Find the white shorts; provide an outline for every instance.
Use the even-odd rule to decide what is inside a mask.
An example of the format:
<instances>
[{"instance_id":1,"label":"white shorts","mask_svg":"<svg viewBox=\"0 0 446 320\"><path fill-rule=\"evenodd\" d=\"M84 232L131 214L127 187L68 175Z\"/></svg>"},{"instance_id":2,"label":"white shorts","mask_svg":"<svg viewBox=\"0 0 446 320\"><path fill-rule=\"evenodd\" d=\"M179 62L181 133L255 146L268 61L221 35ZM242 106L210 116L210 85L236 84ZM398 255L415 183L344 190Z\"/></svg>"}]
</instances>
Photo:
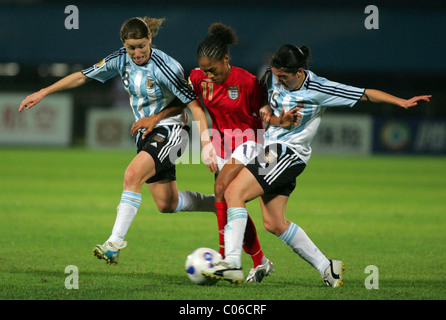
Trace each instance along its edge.
<instances>
[{"instance_id":1,"label":"white shorts","mask_svg":"<svg viewBox=\"0 0 446 320\"><path fill-rule=\"evenodd\" d=\"M237 147L233 152L230 157L224 159L218 156L217 157L218 172L220 172L225 164L227 163L229 159L233 158L241 162L245 166L250 163L254 163L254 159L258 156L259 152L263 150L263 145L253 141L246 141L246 142Z\"/></svg>"}]
</instances>

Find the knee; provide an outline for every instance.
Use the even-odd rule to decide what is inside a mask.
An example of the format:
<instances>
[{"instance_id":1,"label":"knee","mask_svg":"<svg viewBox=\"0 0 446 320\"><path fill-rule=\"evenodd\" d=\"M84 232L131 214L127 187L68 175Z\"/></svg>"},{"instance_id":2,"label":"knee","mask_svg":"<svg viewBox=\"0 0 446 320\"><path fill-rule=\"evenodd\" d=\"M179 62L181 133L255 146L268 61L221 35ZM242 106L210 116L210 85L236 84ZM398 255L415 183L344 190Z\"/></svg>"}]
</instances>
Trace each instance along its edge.
<instances>
[{"instance_id":1,"label":"knee","mask_svg":"<svg viewBox=\"0 0 446 320\"><path fill-rule=\"evenodd\" d=\"M224 198L226 202L230 201L235 199L237 195L240 196L240 194L235 190L236 188L232 185L234 184L231 184L227 187L226 187L223 194L224 194Z\"/></svg>"},{"instance_id":2,"label":"knee","mask_svg":"<svg viewBox=\"0 0 446 320\"><path fill-rule=\"evenodd\" d=\"M214 193L216 201L223 201L225 198L225 193L227 186L227 184L223 182L221 182L217 180L214 185Z\"/></svg>"},{"instance_id":3,"label":"knee","mask_svg":"<svg viewBox=\"0 0 446 320\"><path fill-rule=\"evenodd\" d=\"M251 191L251 187L247 186L245 186L236 181L232 181L226 189L224 193L225 200L226 202L230 202L245 203L254 199L259 196L257 194L253 195Z\"/></svg>"},{"instance_id":4,"label":"knee","mask_svg":"<svg viewBox=\"0 0 446 320\"><path fill-rule=\"evenodd\" d=\"M139 175L137 171L130 167L126 169L124 177L124 189L128 189L130 187L140 186L143 184L141 183Z\"/></svg>"}]
</instances>

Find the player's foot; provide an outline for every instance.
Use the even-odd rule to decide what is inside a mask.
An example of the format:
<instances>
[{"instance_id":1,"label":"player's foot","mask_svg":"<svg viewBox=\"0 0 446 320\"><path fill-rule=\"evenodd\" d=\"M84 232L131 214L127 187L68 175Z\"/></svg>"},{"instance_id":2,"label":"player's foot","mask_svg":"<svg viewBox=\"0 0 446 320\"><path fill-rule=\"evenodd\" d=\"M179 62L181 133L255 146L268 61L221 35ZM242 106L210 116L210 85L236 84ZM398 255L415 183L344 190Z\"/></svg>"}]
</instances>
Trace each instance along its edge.
<instances>
[{"instance_id":1,"label":"player's foot","mask_svg":"<svg viewBox=\"0 0 446 320\"><path fill-rule=\"evenodd\" d=\"M255 268L252 268L249 273L246 279L246 282L261 282L264 277L269 275L274 272L274 266L272 262L267 259L267 261L265 264L259 265Z\"/></svg>"},{"instance_id":2,"label":"player's foot","mask_svg":"<svg viewBox=\"0 0 446 320\"><path fill-rule=\"evenodd\" d=\"M214 264L212 268L206 268L202 270L202 275L207 278L215 280L224 280L228 281L232 283L239 284L243 282L244 276L242 268L237 268L232 265L226 261L224 260Z\"/></svg>"},{"instance_id":3,"label":"player's foot","mask_svg":"<svg viewBox=\"0 0 446 320\"><path fill-rule=\"evenodd\" d=\"M126 241L116 242L107 241L102 245L96 245L96 246L93 251L95 256L99 259L105 259L107 264L114 265L118 263L120 250L124 248L128 245Z\"/></svg>"},{"instance_id":4,"label":"player's foot","mask_svg":"<svg viewBox=\"0 0 446 320\"><path fill-rule=\"evenodd\" d=\"M325 285L333 287L339 287L344 285L342 275L344 274L345 270L345 265L342 261L336 260L328 260L330 261L330 265L325 271L323 276L322 277L323 281L327 284Z\"/></svg>"}]
</instances>

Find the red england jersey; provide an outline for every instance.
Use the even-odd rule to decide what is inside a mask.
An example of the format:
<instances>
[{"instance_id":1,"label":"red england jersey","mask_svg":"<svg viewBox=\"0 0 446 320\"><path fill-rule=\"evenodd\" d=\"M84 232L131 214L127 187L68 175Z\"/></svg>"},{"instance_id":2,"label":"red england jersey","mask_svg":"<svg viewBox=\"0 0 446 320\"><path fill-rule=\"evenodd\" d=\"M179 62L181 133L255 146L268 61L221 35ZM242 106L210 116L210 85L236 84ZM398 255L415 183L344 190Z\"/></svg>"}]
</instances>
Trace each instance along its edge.
<instances>
[{"instance_id":1,"label":"red england jersey","mask_svg":"<svg viewBox=\"0 0 446 320\"><path fill-rule=\"evenodd\" d=\"M231 154L233 150L241 144L247 141L255 141L263 144L263 123L259 116L259 110L262 105L264 94L261 86L255 76L243 69L231 66L231 70L227 79L222 84L216 84L207 77L201 69L197 68L191 71L189 80L193 90L205 105L212 120L212 141L219 157L225 158Z\"/></svg>"}]
</instances>

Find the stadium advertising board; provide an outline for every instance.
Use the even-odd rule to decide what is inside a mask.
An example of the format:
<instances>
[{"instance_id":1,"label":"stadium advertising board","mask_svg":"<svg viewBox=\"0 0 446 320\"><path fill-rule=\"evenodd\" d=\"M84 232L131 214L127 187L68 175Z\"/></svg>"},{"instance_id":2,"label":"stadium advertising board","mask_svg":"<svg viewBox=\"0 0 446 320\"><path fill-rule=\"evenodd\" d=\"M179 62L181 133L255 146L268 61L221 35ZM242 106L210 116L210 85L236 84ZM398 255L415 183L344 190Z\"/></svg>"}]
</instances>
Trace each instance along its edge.
<instances>
[{"instance_id":1,"label":"stadium advertising board","mask_svg":"<svg viewBox=\"0 0 446 320\"><path fill-rule=\"evenodd\" d=\"M374 139L373 152L378 153L406 153L429 154L446 154L446 119L436 119L396 118L376 118L374 124Z\"/></svg>"},{"instance_id":2,"label":"stadium advertising board","mask_svg":"<svg viewBox=\"0 0 446 320\"><path fill-rule=\"evenodd\" d=\"M312 143L312 149L315 154L336 154L359 155L367 155L371 153L372 149L372 139L373 135L372 131L373 127L373 118L367 115L329 115L325 114L322 118L321 124L315 137Z\"/></svg>"},{"instance_id":3,"label":"stadium advertising board","mask_svg":"<svg viewBox=\"0 0 446 320\"><path fill-rule=\"evenodd\" d=\"M3 93L0 97L0 145L39 146L70 146L72 139L72 108L73 104L71 95L66 94L55 94L48 97L30 110L19 113L18 109L22 100L26 97L28 93Z\"/></svg>"},{"instance_id":4,"label":"stadium advertising board","mask_svg":"<svg viewBox=\"0 0 446 320\"><path fill-rule=\"evenodd\" d=\"M94 108L89 110L87 117L86 136L86 144L88 148L135 148L134 137L131 136L130 129L134 121L134 118L132 114L128 109L122 110L117 109L113 110L107 109L96 109Z\"/></svg>"}]
</instances>

